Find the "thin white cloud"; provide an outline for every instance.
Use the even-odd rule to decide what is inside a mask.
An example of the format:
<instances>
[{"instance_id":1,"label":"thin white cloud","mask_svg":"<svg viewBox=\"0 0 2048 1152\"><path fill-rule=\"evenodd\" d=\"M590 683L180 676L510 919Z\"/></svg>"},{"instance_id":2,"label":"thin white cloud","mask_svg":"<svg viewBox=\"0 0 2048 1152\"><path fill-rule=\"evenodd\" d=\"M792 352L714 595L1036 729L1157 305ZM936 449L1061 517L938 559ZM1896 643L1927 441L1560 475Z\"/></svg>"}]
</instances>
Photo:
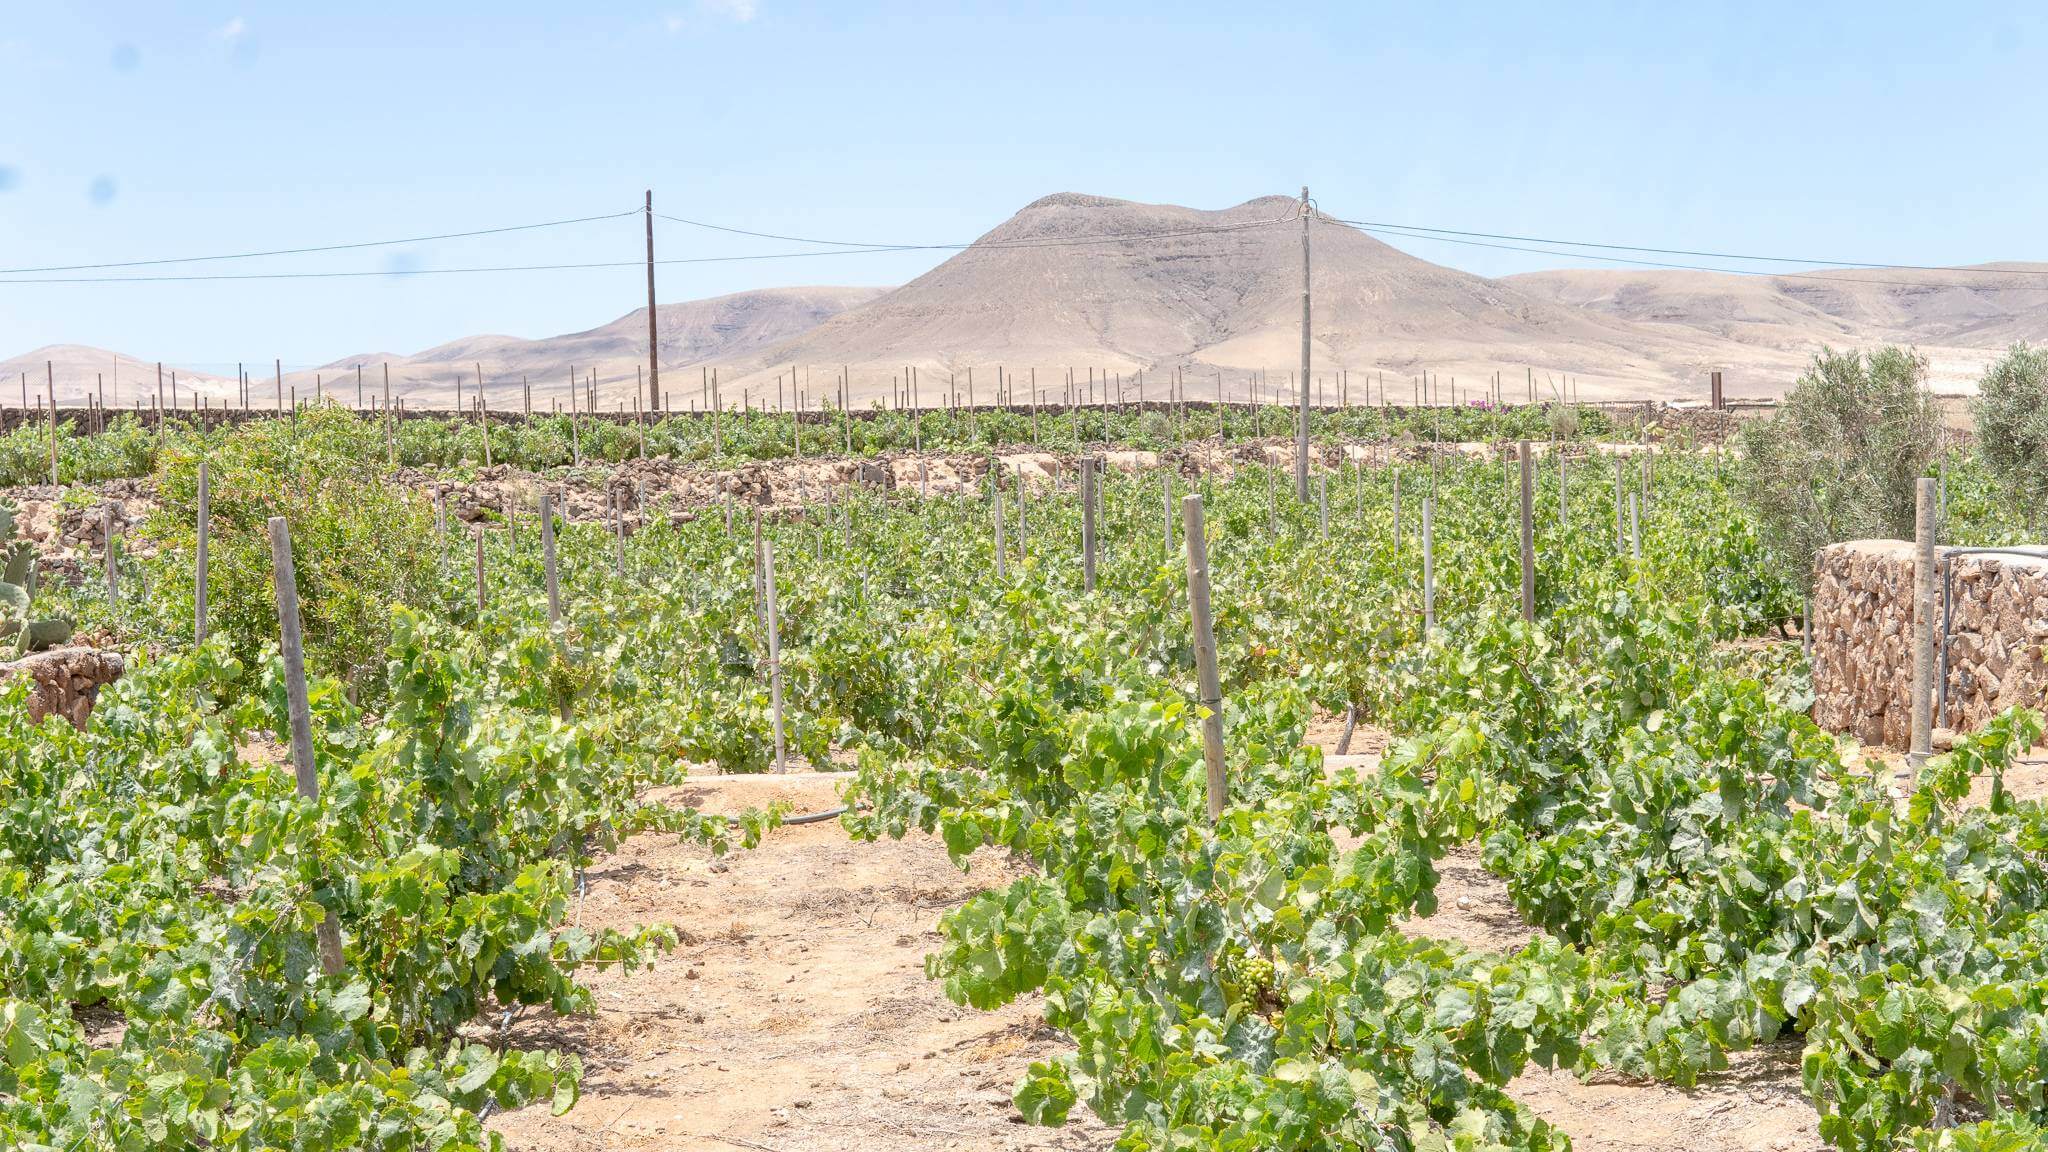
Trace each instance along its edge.
<instances>
[{"instance_id":1,"label":"thin white cloud","mask_svg":"<svg viewBox=\"0 0 2048 1152\"><path fill-rule=\"evenodd\" d=\"M682 32L687 25L686 19L680 15L670 14L664 18L664 25L667 32L672 35Z\"/></svg>"},{"instance_id":2,"label":"thin white cloud","mask_svg":"<svg viewBox=\"0 0 2048 1152\"><path fill-rule=\"evenodd\" d=\"M215 30L213 34L214 38L224 43L233 44L241 40L248 30L245 20L240 15L232 18Z\"/></svg>"},{"instance_id":3,"label":"thin white cloud","mask_svg":"<svg viewBox=\"0 0 2048 1152\"><path fill-rule=\"evenodd\" d=\"M751 22L756 14L755 0L700 0L701 5L708 13L741 23Z\"/></svg>"}]
</instances>

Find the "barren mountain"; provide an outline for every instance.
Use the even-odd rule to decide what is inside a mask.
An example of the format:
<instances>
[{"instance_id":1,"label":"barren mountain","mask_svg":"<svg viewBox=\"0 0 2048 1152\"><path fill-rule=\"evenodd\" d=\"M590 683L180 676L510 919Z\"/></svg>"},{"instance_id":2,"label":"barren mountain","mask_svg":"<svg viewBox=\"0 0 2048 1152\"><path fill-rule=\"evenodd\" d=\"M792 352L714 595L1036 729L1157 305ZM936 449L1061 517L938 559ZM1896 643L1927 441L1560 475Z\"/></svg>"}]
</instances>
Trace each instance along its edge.
<instances>
[{"instance_id":1,"label":"barren mountain","mask_svg":"<svg viewBox=\"0 0 2048 1152\"><path fill-rule=\"evenodd\" d=\"M1930 356L1937 379L1973 379L1986 363L2014 341L2048 342L2048 264L2000 263L1945 269L1845 269L1770 276L1670 270L1558 270L1505 277L1501 282L1557 305L1592 310L1656 331L1690 331L1760 350L1804 357L1824 344L1840 348L1887 342L1915 345Z\"/></svg>"},{"instance_id":2,"label":"barren mountain","mask_svg":"<svg viewBox=\"0 0 2048 1152\"><path fill-rule=\"evenodd\" d=\"M47 393L53 381L58 401L66 407L85 403L87 398L104 395L109 408L131 408L139 398L146 408L156 395L158 365L126 355L83 345L61 344L42 347L0 362L0 405L19 406L25 393L29 406ZM165 403L169 403L174 370L180 401L189 405L195 386L200 394L219 400L235 391L231 378L164 368Z\"/></svg>"},{"instance_id":3,"label":"barren mountain","mask_svg":"<svg viewBox=\"0 0 2048 1152\"><path fill-rule=\"evenodd\" d=\"M844 369L857 404L881 401L915 368L923 404L944 404L948 380L964 395L972 372L978 401L992 399L999 370L1022 400L1032 379L1047 400L1062 397L1068 374L1121 376L1127 397L1139 372L1153 398L1180 372L1192 397L1247 396L1256 380L1283 386L1299 362L1302 221L1294 198L1271 196L1215 211L1063 193L1037 200L924 275L897 289L825 287L767 289L659 307L661 387L676 408L704 403L706 370L718 372L725 403L768 402L794 376L814 405L831 396ZM1497 373L1509 398L1552 395L1567 382L1579 398L1703 397L1707 372L1724 370L1730 395L1778 395L1819 347L1911 343L1930 357L1938 385L1968 383L2012 340L2048 341L2048 264L2001 264L1938 270L1854 269L1772 276L1664 271L1567 270L1488 279L1425 262L1318 214L1309 223L1312 264L1312 371L1332 401L1348 377L1351 400L1405 400L1422 372L1475 397ZM537 408L566 403L569 378L597 377L602 408L632 407L636 374L646 366L644 309L595 329L546 339L470 336L410 356L360 355L285 377L302 397L320 387L351 400L357 365L374 399L388 363L395 396L438 406L473 394L479 365L499 410L515 408L529 379ZM75 403L107 371L112 403L154 392L154 365L92 349L61 345L0 363L35 395L45 360L55 360L58 393ZM216 398L234 392L230 379L196 378ZM259 403L276 387L253 365Z\"/></svg>"},{"instance_id":4,"label":"barren mountain","mask_svg":"<svg viewBox=\"0 0 2048 1152\"><path fill-rule=\"evenodd\" d=\"M362 365L368 392L379 396L383 366L389 364L394 395L419 402L445 403L453 398L458 378L466 396L474 396L477 364L481 364L494 405L518 406L522 378L533 382L536 407L558 400L566 405L568 373L573 369L579 381L597 373L601 404L608 409L622 400L631 408L631 383L646 364L646 309L640 308L596 329L540 339L493 335L466 337L405 357L376 354L343 358L315 370L286 374L287 385L297 384L304 395L314 387L316 374L329 383L339 380L351 399L356 365ZM749 359L768 346L812 328L824 320L883 294L883 288L826 286L763 289L657 307L660 358L664 371L691 369L673 382L665 376L662 385L680 407L697 388L696 365Z\"/></svg>"},{"instance_id":5,"label":"barren mountain","mask_svg":"<svg viewBox=\"0 0 2048 1152\"><path fill-rule=\"evenodd\" d=\"M1156 380L1177 367L1187 372L1194 396L1211 395L1219 376L1229 395L1243 396L1255 371L1278 381L1298 362L1302 239L1296 200L1269 196L1215 212L1065 193L1038 200L923 277L766 351L735 383L756 385L791 363L850 367L858 399L887 395L904 367L917 367L927 396L938 395L947 376L973 366L990 376L999 363L1015 374L1035 370L1048 398L1062 392L1067 371L1146 372ZM1519 396L1530 373L1542 393L1567 373L1580 379L1582 395L1696 392L1702 372L1722 361L1725 342L1695 331L1641 329L1596 311L1559 304L1515 287L1428 263L1319 215L1312 222L1313 368L1333 391L1338 372L1350 372L1353 397L1362 396L1366 374L1382 375L1397 400L1420 371L1463 380L1466 390L1498 371Z\"/></svg>"}]
</instances>

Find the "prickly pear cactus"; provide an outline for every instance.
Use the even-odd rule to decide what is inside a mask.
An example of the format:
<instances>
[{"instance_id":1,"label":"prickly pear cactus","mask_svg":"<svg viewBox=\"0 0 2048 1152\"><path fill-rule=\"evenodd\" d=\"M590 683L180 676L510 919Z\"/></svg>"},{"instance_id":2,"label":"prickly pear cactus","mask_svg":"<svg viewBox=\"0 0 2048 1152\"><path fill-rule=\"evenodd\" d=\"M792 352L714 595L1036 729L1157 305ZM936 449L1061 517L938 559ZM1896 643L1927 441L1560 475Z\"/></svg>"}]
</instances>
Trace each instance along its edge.
<instances>
[{"instance_id":1,"label":"prickly pear cactus","mask_svg":"<svg viewBox=\"0 0 2048 1152\"><path fill-rule=\"evenodd\" d=\"M15 540L15 512L11 506L0 502L0 645L10 649L14 658L53 647L69 639L73 629L72 621L60 616L37 618L32 611L37 581L35 549L27 541Z\"/></svg>"}]
</instances>

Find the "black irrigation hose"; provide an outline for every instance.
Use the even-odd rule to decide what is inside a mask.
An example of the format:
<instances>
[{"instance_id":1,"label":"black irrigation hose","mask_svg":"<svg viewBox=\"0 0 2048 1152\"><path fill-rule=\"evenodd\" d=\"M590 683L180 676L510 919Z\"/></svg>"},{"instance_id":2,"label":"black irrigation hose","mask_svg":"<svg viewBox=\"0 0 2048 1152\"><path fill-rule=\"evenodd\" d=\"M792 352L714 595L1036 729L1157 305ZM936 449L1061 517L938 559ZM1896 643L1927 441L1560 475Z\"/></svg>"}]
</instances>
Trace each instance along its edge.
<instances>
[{"instance_id":1,"label":"black irrigation hose","mask_svg":"<svg viewBox=\"0 0 2048 1152\"><path fill-rule=\"evenodd\" d=\"M839 817L851 810L847 805L841 807L784 819L781 823L785 826L803 825L821 822Z\"/></svg>"}]
</instances>

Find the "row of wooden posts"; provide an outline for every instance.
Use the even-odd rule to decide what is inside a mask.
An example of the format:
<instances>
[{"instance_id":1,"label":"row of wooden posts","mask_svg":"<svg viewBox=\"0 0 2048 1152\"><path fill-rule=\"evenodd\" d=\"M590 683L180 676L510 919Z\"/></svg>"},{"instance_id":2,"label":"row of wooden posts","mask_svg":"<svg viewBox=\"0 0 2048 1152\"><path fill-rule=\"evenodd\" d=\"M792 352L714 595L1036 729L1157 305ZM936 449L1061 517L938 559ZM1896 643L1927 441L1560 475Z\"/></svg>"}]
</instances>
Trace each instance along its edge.
<instances>
[{"instance_id":1,"label":"row of wooden posts","mask_svg":"<svg viewBox=\"0 0 2048 1152\"><path fill-rule=\"evenodd\" d=\"M1210 586L1203 496L1192 492L1181 497L1180 506L1201 715L1207 816L1219 820L1228 800L1221 693ZM320 789L313 751L300 614L288 521L272 516L267 523L287 694L295 788L303 798L317 801ZM758 514L754 526L756 577L768 647L775 770L787 771L776 580L772 544L763 537ZM1533 458L1528 441L1519 443L1521 610L1524 620L1534 620ZM209 534L209 475L204 461L198 470L194 611L196 636L202 643L207 635L207 565ZM544 490L539 499L541 541L550 627L560 624L561 607L552 496ZM1084 588L1091 593L1095 586L1097 461L1083 461L1081 476ZM343 971L344 959L338 922L330 908L316 928L316 943L324 972L335 976ZM1425 628L1434 629L1433 496L1422 502ZM117 601L113 505L104 511L108 598ZM1916 753L1923 749L1917 734L1924 725L1925 684L1930 674L1916 658ZM483 533L476 532L477 606L486 605ZM1327 482L1318 487L1318 519L1324 532L1328 532ZM998 505L996 537L998 573L1002 571L1004 517ZM1169 512L1164 547L1172 549L1170 476L1161 488ZM1932 481L1921 481L1923 510L1932 506ZM623 570L623 519L617 519L618 562ZM445 532L445 505L437 501L437 526ZM1398 477L1396 473L1396 537L1398 538ZM1629 494L1632 524L1636 498Z\"/></svg>"}]
</instances>

